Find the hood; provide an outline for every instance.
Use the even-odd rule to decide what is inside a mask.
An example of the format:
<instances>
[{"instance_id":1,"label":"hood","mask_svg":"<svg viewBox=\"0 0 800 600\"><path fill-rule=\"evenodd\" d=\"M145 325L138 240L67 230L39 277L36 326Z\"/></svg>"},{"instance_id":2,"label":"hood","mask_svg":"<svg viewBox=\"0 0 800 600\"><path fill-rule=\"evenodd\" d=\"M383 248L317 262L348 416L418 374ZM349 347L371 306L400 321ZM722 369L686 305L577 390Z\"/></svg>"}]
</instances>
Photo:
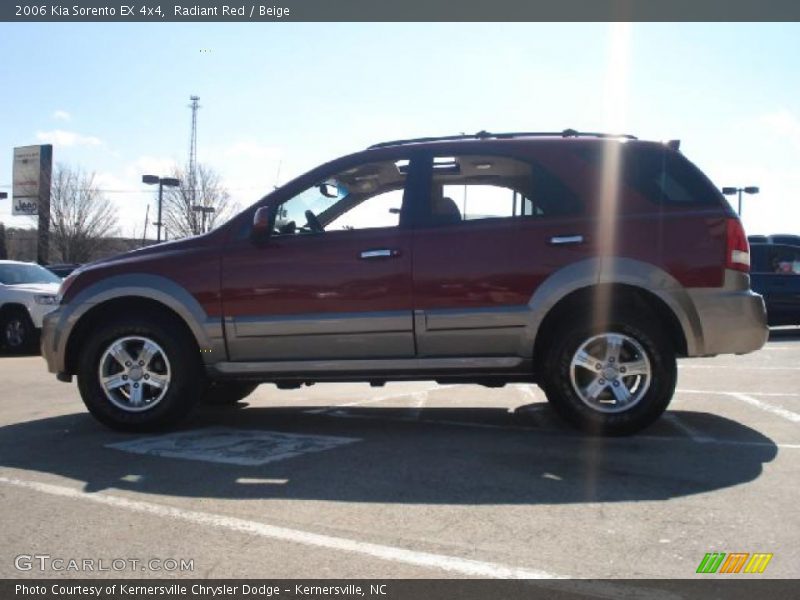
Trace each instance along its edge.
<instances>
[{"instance_id":1,"label":"hood","mask_svg":"<svg viewBox=\"0 0 800 600\"><path fill-rule=\"evenodd\" d=\"M110 264L138 260L136 259L153 257L160 254L169 254L178 250L185 250L204 245L210 237L210 233L207 234L169 241L154 244L122 253L103 258L81 266L78 270L83 271L90 269L97 266L102 266Z\"/></svg>"},{"instance_id":2,"label":"hood","mask_svg":"<svg viewBox=\"0 0 800 600\"><path fill-rule=\"evenodd\" d=\"M7 285L6 287L14 291L38 294L47 294L56 295L60 287L60 283L27 283L25 284Z\"/></svg>"}]
</instances>

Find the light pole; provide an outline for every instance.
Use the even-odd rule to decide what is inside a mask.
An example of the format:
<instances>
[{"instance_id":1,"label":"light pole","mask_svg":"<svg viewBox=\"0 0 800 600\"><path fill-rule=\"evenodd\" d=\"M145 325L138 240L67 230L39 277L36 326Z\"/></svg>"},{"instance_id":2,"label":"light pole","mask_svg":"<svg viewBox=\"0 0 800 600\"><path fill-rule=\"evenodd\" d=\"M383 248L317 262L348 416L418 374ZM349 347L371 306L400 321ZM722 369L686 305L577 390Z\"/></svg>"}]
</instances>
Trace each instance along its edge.
<instances>
[{"instance_id":1,"label":"light pole","mask_svg":"<svg viewBox=\"0 0 800 600\"><path fill-rule=\"evenodd\" d=\"M727 196L738 194L738 214L741 218L742 210L742 193L751 194L758 194L760 190L758 186L749 186L740 188L734 187L722 187L722 193Z\"/></svg>"},{"instance_id":2,"label":"light pole","mask_svg":"<svg viewBox=\"0 0 800 600\"><path fill-rule=\"evenodd\" d=\"M153 175L142 175L142 182L146 184L159 184L158 199L158 222L154 224L157 226L157 241L161 242L162 214L162 207L163 187L177 187L181 184L177 178L160 177Z\"/></svg>"},{"instance_id":3,"label":"light pole","mask_svg":"<svg viewBox=\"0 0 800 600\"><path fill-rule=\"evenodd\" d=\"M215 208L210 206L195 205L192 207L195 212L202 212L202 228L201 232L204 233L206 232L206 215L215 212Z\"/></svg>"}]
</instances>

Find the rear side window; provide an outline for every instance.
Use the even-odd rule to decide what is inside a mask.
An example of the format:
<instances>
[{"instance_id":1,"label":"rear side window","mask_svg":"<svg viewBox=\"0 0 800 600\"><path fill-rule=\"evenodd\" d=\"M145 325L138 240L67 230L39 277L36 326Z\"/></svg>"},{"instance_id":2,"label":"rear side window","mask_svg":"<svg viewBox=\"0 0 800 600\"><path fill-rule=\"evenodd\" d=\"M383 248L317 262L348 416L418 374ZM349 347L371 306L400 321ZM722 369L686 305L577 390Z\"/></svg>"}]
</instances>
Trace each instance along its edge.
<instances>
[{"instance_id":1,"label":"rear side window","mask_svg":"<svg viewBox=\"0 0 800 600\"><path fill-rule=\"evenodd\" d=\"M719 206L724 204L725 200L721 193L701 171L683 155L664 146L652 145L624 144L621 148L621 166L622 178L625 183L652 201L661 204L691 206ZM602 168L603 154L607 144L591 148L583 148L578 151L583 158L593 163L598 170Z\"/></svg>"},{"instance_id":2,"label":"rear side window","mask_svg":"<svg viewBox=\"0 0 800 600\"><path fill-rule=\"evenodd\" d=\"M580 212L582 207L577 197L557 178L541 166L514 158L490 155L463 155L434 157L428 221L432 225L449 225L469 221L503 218L536 217L540 218L575 214Z\"/></svg>"}]
</instances>

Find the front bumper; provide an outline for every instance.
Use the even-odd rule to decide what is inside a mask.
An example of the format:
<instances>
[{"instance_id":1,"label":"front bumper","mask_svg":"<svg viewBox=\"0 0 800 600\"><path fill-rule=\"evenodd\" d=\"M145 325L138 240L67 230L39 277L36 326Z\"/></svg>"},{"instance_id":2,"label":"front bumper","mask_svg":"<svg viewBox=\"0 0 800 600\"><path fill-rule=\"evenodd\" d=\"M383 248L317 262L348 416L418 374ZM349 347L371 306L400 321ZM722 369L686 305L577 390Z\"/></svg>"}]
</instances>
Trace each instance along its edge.
<instances>
[{"instance_id":1,"label":"front bumper","mask_svg":"<svg viewBox=\"0 0 800 600\"><path fill-rule=\"evenodd\" d=\"M41 329L43 325L43 320L45 316L57 308L57 307L53 305L39 304L32 301L27 307L29 315L33 324L36 329Z\"/></svg>"},{"instance_id":2,"label":"front bumper","mask_svg":"<svg viewBox=\"0 0 800 600\"><path fill-rule=\"evenodd\" d=\"M55 310L48 313L43 317L40 345L41 354L47 363L48 371L52 373L60 374L65 372L64 344L59 344L59 323L62 317L60 307Z\"/></svg>"}]
</instances>

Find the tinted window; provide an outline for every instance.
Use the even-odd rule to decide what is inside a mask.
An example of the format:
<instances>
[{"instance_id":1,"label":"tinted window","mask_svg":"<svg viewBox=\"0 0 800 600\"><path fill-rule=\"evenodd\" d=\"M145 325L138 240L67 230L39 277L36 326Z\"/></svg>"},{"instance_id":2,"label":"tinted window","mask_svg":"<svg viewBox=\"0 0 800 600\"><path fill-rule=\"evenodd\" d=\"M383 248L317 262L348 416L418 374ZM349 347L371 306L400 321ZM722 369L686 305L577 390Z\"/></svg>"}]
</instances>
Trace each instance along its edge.
<instances>
[{"instance_id":1,"label":"tinted window","mask_svg":"<svg viewBox=\"0 0 800 600\"><path fill-rule=\"evenodd\" d=\"M788 275L800 275L800 247L779 245L769 245L767 248L767 260L765 265L767 272Z\"/></svg>"},{"instance_id":2,"label":"tinted window","mask_svg":"<svg viewBox=\"0 0 800 600\"><path fill-rule=\"evenodd\" d=\"M664 146L629 143L621 146L621 168L623 181L654 202L677 205L709 205L718 206L725 201L721 193L699 169L681 154L671 150ZM583 158L593 163L597 169L601 171L604 151L612 147L606 144L600 144L595 147L581 149L577 151Z\"/></svg>"},{"instance_id":3,"label":"tinted window","mask_svg":"<svg viewBox=\"0 0 800 600\"><path fill-rule=\"evenodd\" d=\"M796 235L784 234L774 234L769 236L769 239L772 243L779 244L797 245L800 246L800 236Z\"/></svg>"}]
</instances>

